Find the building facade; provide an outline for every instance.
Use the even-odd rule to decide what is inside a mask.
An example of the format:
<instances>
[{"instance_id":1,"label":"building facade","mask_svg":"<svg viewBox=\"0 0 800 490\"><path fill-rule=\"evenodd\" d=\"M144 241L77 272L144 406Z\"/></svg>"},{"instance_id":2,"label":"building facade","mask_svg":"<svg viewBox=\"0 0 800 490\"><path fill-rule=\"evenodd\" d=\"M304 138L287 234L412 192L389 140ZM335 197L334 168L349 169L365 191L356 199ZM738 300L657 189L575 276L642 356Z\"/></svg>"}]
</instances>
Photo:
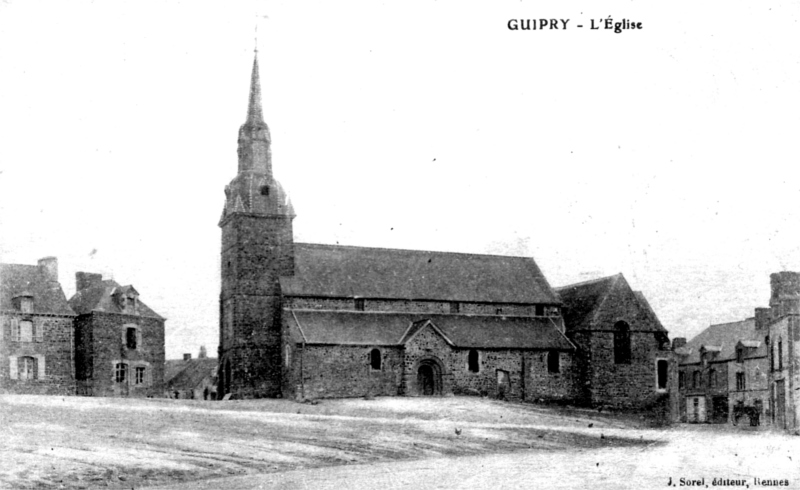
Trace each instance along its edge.
<instances>
[{"instance_id":1,"label":"building facade","mask_svg":"<svg viewBox=\"0 0 800 490\"><path fill-rule=\"evenodd\" d=\"M76 277L76 293L68 302L77 315L75 319L75 357L77 394L91 396L116 396L147 397L162 396L164 391L165 335L164 319L139 299L139 293L131 286L121 286L113 280L103 280L102 275L83 272L77 272Z\"/></svg>"},{"instance_id":2,"label":"building facade","mask_svg":"<svg viewBox=\"0 0 800 490\"><path fill-rule=\"evenodd\" d=\"M0 360L0 392L39 394L73 394L75 390L75 374L73 342L73 322L75 314L68 304L58 279L58 262L54 256L40 259L37 265L9 264L0 264Z\"/></svg>"},{"instance_id":3,"label":"building facade","mask_svg":"<svg viewBox=\"0 0 800 490\"><path fill-rule=\"evenodd\" d=\"M238 134L238 174L225 188L225 203L219 225L222 231L218 396L315 398L356 396L481 394L506 398L646 408L663 405L671 367L668 335L642 295L633 291L621 275L554 290L531 258L295 243L291 226L295 213L284 190L272 174L270 131L263 119L257 58L252 71L247 117Z\"/></svg>"}]
</instances>

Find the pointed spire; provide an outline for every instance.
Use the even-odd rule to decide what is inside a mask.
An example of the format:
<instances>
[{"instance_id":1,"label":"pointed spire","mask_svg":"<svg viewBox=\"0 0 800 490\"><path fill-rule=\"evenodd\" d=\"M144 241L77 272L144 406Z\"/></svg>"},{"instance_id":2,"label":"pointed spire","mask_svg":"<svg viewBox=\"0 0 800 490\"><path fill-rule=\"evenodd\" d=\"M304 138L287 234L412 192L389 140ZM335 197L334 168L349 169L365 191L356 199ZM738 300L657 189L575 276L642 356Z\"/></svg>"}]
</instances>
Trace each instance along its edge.
<instances>
[{"instance_id":1,"label":"pointed spire","mask_svg":"<svg viewBox=\"0 0 800 490\"><path fill-rule=\"evenodd\" d=\"M258 52L256 48L255 52L251 78L251 82L247 117L246 124L254 126L260 125L264 125L261 102L261 91L259 73L258 58L257 56Z\"/></svg>"}]
</instances>

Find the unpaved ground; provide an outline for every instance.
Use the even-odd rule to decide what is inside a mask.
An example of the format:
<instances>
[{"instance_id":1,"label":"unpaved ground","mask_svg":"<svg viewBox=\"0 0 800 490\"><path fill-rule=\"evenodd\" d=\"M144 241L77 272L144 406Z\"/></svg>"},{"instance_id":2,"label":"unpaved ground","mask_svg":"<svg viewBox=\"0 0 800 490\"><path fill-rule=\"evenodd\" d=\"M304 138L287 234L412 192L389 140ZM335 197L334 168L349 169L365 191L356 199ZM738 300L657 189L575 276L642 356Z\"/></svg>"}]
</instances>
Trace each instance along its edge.
<instances>
[{"instance_id":1,"label":"unpaved ground","mask_svg":"<svg viewBox=\"0 0 800 490\"><path fill-rule=\"evenodd\" d=\"M311 405L282 400L219 402L156 399L148 400L8 395L0 397L0 486L15 488L104 487L127 488L247 474L447 456L451 457L530 450L554 450L648 444L642 439L621 434L599 437L602 431L627 426L612 417L596 418L590 412L565 416L547 409L476 398L381 398L374 400L333 400Z\"/></svg>"}]
</instances>

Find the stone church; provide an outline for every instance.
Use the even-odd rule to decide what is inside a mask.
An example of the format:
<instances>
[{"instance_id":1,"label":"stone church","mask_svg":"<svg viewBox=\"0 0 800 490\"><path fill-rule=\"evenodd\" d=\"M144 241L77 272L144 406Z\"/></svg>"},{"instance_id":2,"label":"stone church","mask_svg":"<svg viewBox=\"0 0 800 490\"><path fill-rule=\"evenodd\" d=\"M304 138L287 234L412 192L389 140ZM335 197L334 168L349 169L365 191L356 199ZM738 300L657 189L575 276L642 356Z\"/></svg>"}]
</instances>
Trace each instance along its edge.
<instances>
[{"instance_id":1,"label":"stone church","mask_svg":"<svg viewBox=\"0 0 800 490\"><path fill-rule=\"evenodd\" d=\"M666 402L670 347L667 333L642 295L632 290L621 274L554 290L532 258L298 243L294 242L292 224L295 214L285 191L273 177L269 130L263 118L257 57L253 63L247 118L238 135L238 173L225 189L225 205L219 224L222 230L219 367L219 396L312 398L368 396L480 394L518 400L556 401L592 405L618 405L643 408Z\"/></svg>"}]
</instances>

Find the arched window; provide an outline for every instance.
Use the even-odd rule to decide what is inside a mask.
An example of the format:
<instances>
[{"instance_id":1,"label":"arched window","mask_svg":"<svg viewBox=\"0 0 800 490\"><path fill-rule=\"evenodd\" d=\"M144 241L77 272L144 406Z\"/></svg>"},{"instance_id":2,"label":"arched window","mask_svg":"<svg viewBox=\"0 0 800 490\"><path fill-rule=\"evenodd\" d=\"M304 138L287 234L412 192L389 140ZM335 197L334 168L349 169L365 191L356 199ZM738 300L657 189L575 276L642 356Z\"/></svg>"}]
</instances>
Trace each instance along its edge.
<instances>
[{"instance_id":1,"label":"arched window","mask_svg":"<svg viewBox=\"0 0 800 490\"><path fill-rule=\"evenodd\" d=\"M381 353L379 349L376 348L371 350L370 355L371 368L374 370L381 370Z\"/></svg>"},{"instance_id":2,"label":"arched window","mask_svg":"<svg viewBox=\"0 0 800 490\"><path fill-rule=\"evenodd\" d=\"M779 338L778 345L778 369L781 370L783 369L783 356L782 343L782 339Z\"/></svg>"},{"instance_id":3,"label":"arched window","mask_svg":"<svg viewBox=\"0 0 800 490\"><path fill-rule=\"evenodd\" d=\"M479 356L477 350L471 349L468 354L468 370L475 373L479 372Z\"/></svg>"},{"instance_id":4,"label":"arched window","mask_svg":"<svg viewBox=\"0 0 800 490\"><path fill-rule=\"evenodd\" d=\"M630 364L631 360L631 347L630 328L627 323L623 321L618 321L614 327L614 359L616 364Z\"/></svg>"}]
</instances>

